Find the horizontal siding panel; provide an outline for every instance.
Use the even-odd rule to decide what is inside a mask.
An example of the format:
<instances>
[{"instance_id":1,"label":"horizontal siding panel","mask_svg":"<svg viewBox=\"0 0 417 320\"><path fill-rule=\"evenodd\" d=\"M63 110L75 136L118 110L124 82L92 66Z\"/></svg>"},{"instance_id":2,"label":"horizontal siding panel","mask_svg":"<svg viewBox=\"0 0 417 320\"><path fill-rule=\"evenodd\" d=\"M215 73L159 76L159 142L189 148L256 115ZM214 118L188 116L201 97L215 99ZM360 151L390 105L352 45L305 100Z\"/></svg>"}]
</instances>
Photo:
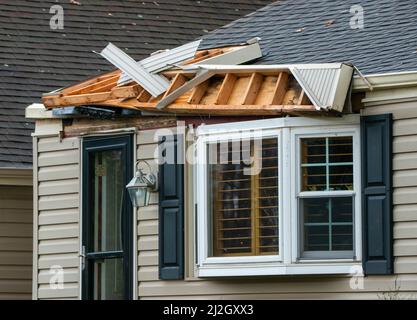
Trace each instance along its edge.
<instances>
[{"instance_id":1,"label":"horizontal siding panel","mask_svg":"<svg viewBox=\"0 0 417 320\"><path fill-rule=\"evenodd\" d=\"M33 201L31 196L24 199L16 199L10 198L1 200L0 208L0 212L4 212L9 210L7 209L27 209L31 210L33 207Z\"/></svg>"},{"instance_id":2,"label":"horizontal siding panel","mask_svg":"<svg viewBox=\"0 0 417 320\"><path fill-rule=\"evenodd\" d=\"M79 162L79 151L78 149L75 149L71 150L65 150L50 152L43 152L39 154L38 161L38 166L40 167L51 166L61 165L74 164Z\"/></svg>"},{"instance_id":3,"label":"horizontal siding panel","mask_svg":"<svg viewBox=\"0 0 417 320\"><path fill-rule=\"evenodd\" d=\"M417 204L410 204L406 205L396 205L394 208L394 221L398 222L405 221L417 221Z\"/></svg>"},{"instance_id":4,"label":"horizontal siding panel","mask_svg":"<svg viewBox=\"0 0 417 320\"><path fill-rule=\"evenodd\" d=\"M28 252L33 250L32 237L28 236L24 238L14 237L5 237L2 233L0 236L0 251L24 251ZM0 261L0 265L4 262Z\"/></svg>"},{"instance_id":5,"label":"horizontal siding panel","mask_svg":"<svg viewBox=\"0 0 417 320\"><path fill-rule=\"evenodd\" d=\"M139 236L138 245L138 250L144 251L151 250L157 250L158 248L158 236Z\"/></svg>"},{"instance_id":6,"label":"horizontal siding panel","mask_svg":"<svg viewBox=\"0 0 417 320\"><path fill-rule=\"evenodd\" d=\"M403 239L399 240L395 240L394 245L394 256L417 256L417 239Z\"/></svg>"},{"instance_id":7,"label":"horizontal siding panel","mask_svg":"<svg viewBox=\"0 0 417 320\"><path fill-rule=\"evenodd\" d=\"M32 278L32 267L29 265L25 266L7 265L3 265L0 261L0 279L22 279L31 280Z\"/></svg>"},{"instance_id":8,"label":"horizontal siding panel","mask_svg":"<svg viewBox=\"0 0 417 320\"><path fill-rule=\"evenodd\" d=\"M395 258L394 267L394 271L396 274L409 273L417 273L417 257L413 256L415 257L399 257Z\"/></svg>"},{"instance_id":9,"label":"horizontal siding panel","mask_svg":"<svg viewBox=\"0 0 417 320\"><path fill-rule=\"evenodd\" d=\"M78 282L80 278L79 273L77 268L63 268L64 283L76 283ZM38 275L38 283L41 284L48 284L50 283L51 275L55 274L56 273L51 273L50 270L46 269L45 270L41 270Z\"/></svg>"},{"instance_id":10,"label":"horizontal siding panel","mask_svg":"<svg viewBox=\"0 0 417 320\"><path fill-rule=\"evenodd\" d=\"M58 239L78 237L79 233L78 224L74 223L70 223L72 224L49 225L41 226L39 227L38 238L39 240L48 239Z\"/></svg>"},{"instance_id":11,"label":"horizontal siding panel","mask_svg":"<svg viewBox=\"0 0 417 320\"><path fill-rule=\"evenodd\" d=\"M66 253L79 252L79 245L78 238L71 238L67 239L47 240L42 240L39 242L38 249L38 253L41 254L45 254Z\"/></svg>"},{"instance_id":12,"label":"horizontal siding panel","mask_svg":"<svg viewBox=\"0 0 417 320\"><path fill-rule=\"evenodd\" d=\"M401 153L399 154L395 154L393 158L393 169L396 170L417 169L417 153Z\"/></svg>"},{"instance_id":13,"label":"horizontal siding panel","mask_svg":"<svg viewBox=\"0 0 417 320\"><path fill-rule=\"evenodd\" d=\"M33 211L30 209L0 209L0 224L3 223L32 223L33 219L33 214L32 216Z\"/></svg>"},{"instance_id":14,"label":"horizontal siding panel","mask_svg":"<svg viewBox=\"0 0 417 320\"><path fill-rule=\"evenodd\" d=\"M26 293L31 292L32 286L32 284L30 280L24 279L19 280L19 279L6 280L0 279L0 292L5 293Z\"/></svg>"},{"instance_id":15,"label":"horizontal siding panel","mask_svg":"<svg viewBox=\"0 0 417 320\"><path fill-rule=\"evenodd\" d=\"M148 205L150 206L140 207L138 210L138 220L153 220L158 219L158 205Z\"/></svg>"},{"instance_id":16,"label":"horizontal siding panel","mask_svg":"<svg viewBox=\"0 0 417 320\"><path fill-rule=\"evenodd\" d=\"M48 269L52 266L56 265L60 266L64 268L78 268L80 259L79 258L78 254L74 253L68 253L64 254L58 254L44 255L40 255L39 259L39 263L38 265L39 269Z\"/></svg>"},{"instance_id":17,"label":"horizontal siding panel","mask_svg":"<svg viewBox=\"0 0 417 320\"><path fill-rule=\"evenodd\" d=\"M138 276L138 281L155 281L159 279L158 274L158 267L154 266L145 266L143 267L139 267Z\"/></svg>"},{"instance_id":18,"label":"horizontal siding panel","mask_svg":"<svg viewBox=\"0 0 417 320\"><path fill-rule=\"evenodd\" d=\"M402 187L417 186L417 170L404 170L400 171L394 172L393 177L393 184L394 188L397 187Z\"/></svg>"},{"instance_id":19,"label":"horizontal siding panel","mask_svg":"<svg viewBox=\"0 0 417 320\"><path fill-rule=\"evenodd\" d=\"M44 181L39 183L38 194L40 196L47 195L66 194L73 193L77 193L79 189L79 180L77 179L66 179L68 180L64 180Z\"/></svg>"},{"instance_id":20,"label":"horizontal siding panel","mask_svg":"<svg viewBox=\"0 0 417 320\"><path fill-rule=\"evenodd\" d=\"M49 284L43 284L39 286L38 291L38 298L42 299L43 298L73 298L78 297L79 293L78 283L65 283L63 289L52 289Z\"/></svg>"},{"instance_id":21,"label":"horizontal siding panel","mask_svg":"<svg viewBox=\"0 0 417 320\"><path fill-rule=\"evenodd\" d=\"M416 238L417 240L417 222L398 222L394 224L394 238L397 239L412 239Z\"/></svg>"},{"instance_id":22,"label":"horizontal siding panel","mask_svg":"<svg viewBox=\"0 0 417 320\"><path fill-rule=\"evenodd\" d=\"M46 152L62 150L77 149L79 148L79 139L77 138L69 138L63 139L61 142L59 137L50 137L46 138L43 138L39 139L38 144L38 151L39 153Z\"/></svg>"},{"instance_id":23,"label":"horizontal siding panel","mask_svg":"<svg viewBox=\"0 0 417 320\"><path fill-rule=\"evenodd\" d=\"M18 200L25 200L30 199L32 198L33 190L32 186L15 186L1 185L0 188L0 207L2 207L2 201L11 199Z\"/></svg>"},{"instance_id":24,"label":"horizontal siding panel","mask_svg":"<svg viewBox=\"0 0 417 320\"><path fill-rule=\"evenodd\" d=\"M59 195L45 196L40 197L39 202L39 210L50 210L59 209L74 208L78 208L79 204L79 201L78 194L74 193L74 194Z\"/></svg>"},{"instance_id":25,"label":"horizontal siding panel","mask_svg":"<svg viewBox=\"0 0 417 320\"><path fill-rule=\"evenodd\" d=\"M17 251L11 252L4 252L0 251L0 261L5 265L22 265L31 266L32 264L32 254L29 253L31 252L15 252Z\"/></svg>"},{"instance_id":26,"label":"horizontal siding panel","mask_svg":"<svg viewBox=\"0 0 417 320\"><path fill-rule=\"evenodd\" d=\"M77 223L79 220L79 213L78 209L61 209L63 210L58 210L42 211L39 213L38 222L39 225L60 224L73 223Z\"/></svg>"},{"instance_id":27,"label":"horizontal siding panel","mask_svg":"<svg viewBox=\"0 0 417 320\"><path fill-rule=\"evenodd\" d=\"M180 280L178 281L144 281L139 284L139 296L167 297L176 298L176 296L213 295L250 294L256 295L260 294L295 293L303 294L310 293L333 293L337 294L349 292L356 294L361 291L351 289L350 283L351 277L328 277L289 277L275 278L265 277L256 279L252 279L229 280L225 279L215 280L187 281ZM403 291L417 291L417 275L403 274L405 275L381 276L369 276L364 279L364 287L363 292L377 292L395 290L395 280Z\"/></svg>"},{"instance_id":28,"label":"horizontal siding panel","mask_svg":"<svg viewBox=\"0 0 417 320\"><path fill-rule=\"evenodd\" d=\"M138 266L157 266L158 264L158 251L154 250L156 251L140 251L138 255Z\"/></svg>"},{"instance_id":29,"label":"horizontal siding panel","mask_svg":"<svg viewBox=\"0 0 417 320\"><path fill-rule=\"evenodd\" d=\"M360 292L379 292L397 290L417 292L417 274L399 274L401 275L383 276L367 276L364 280L364 290L353 290L350 285L351 277L280 277L278 278L264 277L256 279L243 279L227 280L223 279L217 280L185 281L181 280L177 281L148 281L140 282L139 287L139 293L141 296L156 297L168 297L202 295L206 296L219 295L249 294L255 296L263 295L266 297L272 294L283 294L332 293L336 295L351 292L354 296Z\"/></svg>"},{"instance_id":30,"label":"horizontal siding panel","mask_svg":"<svg viewBox=\"0 0 417 320\"><path fill-rule=\"evenodd\" d=\"M155 158L155 152L157 152L157 144L147 144L143 145L139 145L137 149L137 159L150 159L154 160Z\"/></svg>"},{"instance_id":31,"label":"horizontal siding panel","mask_svg":"<svg viewBox=\"0 0 417 320\"><path fill-rule=\"evenodd\" d=\"M394 121L393 126L393 134L394 136L413 135L417 135L417 116L416 118L400 119Z\"/></svg>"},{"instance_id":32,"label":"horizontal siding panel","mask_svg":"<svg viewBox=\"0 0 417 320\"><path fill-rule=\"evenodd\" d=\"M72 165L53 166L40 168L38 172L38 180L39 182L44 181L57 180L77 178L79 177L79 165L77 164L70 164Z\"/></svg>"},{"instance_id":33,"label":"horizontal siding panel","mask_svg":"<svg viewBox=\"0 0 417 320\"><path fill-rule=\"evenodd\" d=\"M406 103L401 103L393 105L394 104L388 104L375 107L367 107L362 110L364 115L371 115L389 113L393 113L393 119L396 120L402 119L417 118L417 111L416 107L415 102L408 102Z\"/></svg>"},{"instance_id":34,"label":"horizontal siding panel","mask_svg":"<svg viewBox=\"0 0 417 320\"><path fill-rule=\"evenodd\" d=\"M395 188L393 194L393 201L395 205L400 204L417 204L417 187L408 187L404 188Z\"/></svg>"},{"instance_id":35,"label":"horizontal siding panel","mask_svg":"<svg viewBox=\"0 0 417 320\"><path fill-rule=\"evenodd\" d=\"M0 224L0 235L4 237L27 237L31 238L33 236L32 225L33 224L12 223L4 223Z\"/></svg>"},{"instance_id":36,"label":"horizontal siding panel","mask_svg":"<svg viewBox=\"0 0 417 320\"><path fill-rule=\"evenodd\" d=\"M417 136L403 136L399 137L394 137L393 142L393 151L394 153L415 152L417 151Z\"/></svg>"},{"instance_id":37,"label":"horizontal siding panel","mask_svg":"<svg viewBox=\"0 0 417 320\"><path fill-rule=\"evenodd\" d=\"M158 235L158 221L156 220L147 220L145 221L140 221L138 224L138 234L142 236L147 235Z\"/></svg>"},{"instance_id":38,"label":"horizontal siding panel","mask_svg":"<svg viewBox=\"0 0 417 320\"><path fill-rule=\"evenodd\" d=\"M139 145L152 144L158 142L158 137L156 134L157 130L141 130L143 131L139 131L136 137L137 144Z\"/></svg>"}]
</instances>

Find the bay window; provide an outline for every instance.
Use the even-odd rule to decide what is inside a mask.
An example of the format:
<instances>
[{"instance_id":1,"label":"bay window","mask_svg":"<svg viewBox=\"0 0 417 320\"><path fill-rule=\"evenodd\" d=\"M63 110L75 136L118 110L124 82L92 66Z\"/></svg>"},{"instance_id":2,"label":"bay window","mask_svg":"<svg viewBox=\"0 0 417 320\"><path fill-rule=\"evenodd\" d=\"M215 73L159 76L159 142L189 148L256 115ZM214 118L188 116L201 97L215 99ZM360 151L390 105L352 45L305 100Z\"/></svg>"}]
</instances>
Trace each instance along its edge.
<instances>
[{"instance_id":1,"label":"bay window","mask_svg":"<svg viewBox=\"0 0 417 320\"><path fill-rule=\"evenodd\" d=\"M349 273L351 266L360 266L361 249L359 197L360 183L359 127L357 117L348 117L344 120L320 120L301 118L284 118L204 126L197 131L196 156L196 184L195 188L197 215L197 272L200 277L222 276Z\"/></svg>"}]
</instances>

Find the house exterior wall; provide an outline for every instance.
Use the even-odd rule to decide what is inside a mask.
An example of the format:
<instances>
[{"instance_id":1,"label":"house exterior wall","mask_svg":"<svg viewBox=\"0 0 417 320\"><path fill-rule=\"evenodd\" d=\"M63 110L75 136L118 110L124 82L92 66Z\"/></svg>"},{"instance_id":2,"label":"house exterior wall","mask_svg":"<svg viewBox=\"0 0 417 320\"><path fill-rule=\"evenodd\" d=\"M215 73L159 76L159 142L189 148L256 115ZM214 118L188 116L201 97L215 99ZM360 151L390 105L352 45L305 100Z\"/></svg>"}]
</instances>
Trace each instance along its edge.
<instances>
[{"instance_id":1,"label":"house exterior wall","mask_svg":"<svg viewBox=\"0 0 417 320\"><path fill-rule=\"evenodd\" d=\"M32 207L33 203L32 196L32 186L24 185L0 185L0 299L31 299L32 261Z\"/></svg>"},{"instance_id":2,"label":"house exterior wall","mask_svg":"<svg viewBox=\"0 0 417 320\"><path fill-rule=\"evenodd\" d=\"M71 138L60 140L57 135L35 138L35 146L34 150L37 154L37 167L35 181L35 195L38 200L35 215L36 219L35 224L35 241L34 264L36 269L34 273L34 298L47 299L53 298L60 299L79 299L79 270L80 260L79 256L80 212L79 208L80 200L80 142L80 138ZM50 286L51 276L55 275L59 276L61 266L63 271L63 289L60 289L57 281L56 286Z\"/></svg>"},{"instance_id":3,"label":"house exterior wall","mask_svg":"<svg viewBox=\"0 0 417 320\"><path fill-rule=\"evenodd\" d=\"M394 175L394 276L369 276L364 279L363 289L352 289L352 278L345 276L289 276L230 279L195 279L192 275L192 261L186 261L186 280L162 281L158 279L158 204L157 194L152 196L150 206L139 209L137 216L137 258L138 266L137 273L138 299L228 299L321 298L336 299L340 298L409 299L417 299L417 105L414 101L394 104L373 106L361 111L364 115L392 112L394 117L394 156L393 161ZM38 194L37 229L36 273L38 278L34 286L38 298L80 298L79 275L80 193L80 138L66 138L60 141L58 136L37 138L37 176L36 189ZM155 130L142 130L137 133L137 159L147 159L155 169L154 154L157 145L154 139ZM51 289L49 285L50 274L48 269L54 265L61 265L64 269L64 289ZM188 200L185 225L187 233L185 252L192 256L193 251L191 235L193 228L190 206ZM186 175L187 189L193 177Z\"/></svg>"}]
</instances>

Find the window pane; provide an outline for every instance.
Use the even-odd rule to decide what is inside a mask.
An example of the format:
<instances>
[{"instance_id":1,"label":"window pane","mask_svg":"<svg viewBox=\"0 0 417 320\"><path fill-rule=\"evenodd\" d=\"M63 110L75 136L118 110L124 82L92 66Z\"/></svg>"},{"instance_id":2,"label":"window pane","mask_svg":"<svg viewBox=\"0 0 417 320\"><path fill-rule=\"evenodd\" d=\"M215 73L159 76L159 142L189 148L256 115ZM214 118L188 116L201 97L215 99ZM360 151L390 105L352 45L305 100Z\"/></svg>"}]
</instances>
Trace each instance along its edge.
<instances>
[{"instance_id":1,"label":"window pane","mask_svg":"<svg viewBox=\"0 0 417 320\"><path fill-rule=\"evenodd\" d=\"M330 166L329 169L329 189L332 190L353 190L353 165L338 165L336 166Z\"/></svg>"},{"instance_id":2,"label":"window pane","mask_svg":"<svg viewBox=\"0 0 417 320\"><path fill-rule=\"evenodd\" d=\"M95 252L118 250L122 250L121 243L121 213L123 194L125 187L123 183L123 175L122 154L121 150L97 151L91 154L92 158L90 162L93 167L90 170L92 176L91 191L92 196L91 209L94 217L93 224L93 238L94 243L93 247Z\"/></svg>"},{"instance_id":3,"label":"window pane","mask_svg":"<svg viewBox=\"0 0 417 320\"><path fill-rule=\"evenodd\" d=\"M333 250L337 251L338 250L353 250L353 235L352 237L353 226L351 225L334 225L336 226L332 226L332 244Z\"/></svg>"},{"instance_id":4,"label":"window pane","mask_svg":"<svg viewBox=\"0 0 417 320\"><path fill-rule=\"evenodd\" d=\"M278 147L276 138L258 140L225 142L208 145L209 162L208 169L210 210L212 214L212 227L213 239L212 256L278 254Z\"/></svg>"},{"instance_id":5,"label":"window pane","mask_svg":"<svg viewBox=\"0 0 417 320\"><path fill-rule=\"evenodd\" d=\"M305 251L325 251L329 250L329 230L327 226L305 226L305 239L304 237L305 248L304 246Z\"/></svg>"},{"instance_id":6,"label":"window pane","mask_svg":"<svg viewBox=\"0 0 417 320\"><path fill-rule=\"evenodd\" d=\"M322 138L305 138L301 139L301 191L322 191L345 190L353 190L353 170L352 137L326 137Z\"/></svg>"},{"instance_id":7,"label":"window pane","mask_svg":"<svg viewBox=\"0 0 417 320\"><path fill-rule=\"evenodd\" d=\"M115 258L113 259L106 259L94 262L94 279L93 277L94 285L94 300L122 300L124 297L123 265L123 258Z\"/></svg>"},{"instance_id":8,"label":"window pane","mask_svg":"<svg viewBox=\"0 0 417 320\"><path fill-rule=\"evenodd\" d=\"M332 137L328 139L329 143L329 162L332 163L344 162L348 162L348 163L353 161L352 146L352 137Z\"/></svg>"},{"instance_id":9,"label":"window pane","mask_svg":"<svg viewBox=\"0 0 417 320\"><path fill-rule=\"evenodd\" d=\"M318 163L326 163L326 138L308 138L306 139L301 139L302 157L301 163L305 164Z\"/></svg>"},{"instance_id":10,"label":"window pane","mask_svg":"<svg viewBox=\"0 0 417 320\"><path fill-rule=\"evenodd\" d=\"M303 232L303 251L353 251L353 197L321 197L319 198L302 198L300 205L302 214Z\"/></svg>"},{"instance_id":11,"label":"window pane","mask_svg":"<svg viewBox=\"0 0 417 320\"><path fill-rule=\"evenodd\" d=\"M328 198L306 198L303 203L305 208L303 209L304 215L304 219L305 223L318 223L322 222L326 223L329 221L329 217Z\"/></svg>"},{"instance_id":12,"label":"window pane","mask_svg":"<svg viewBox=\"0 0 417 320\"><path fill-rule=\"evenodd\" d=\"M321 191L326 190L326 166L312 166L310 167L303 167L302 170L302 191Z\"/></svg>"}]
</instances>

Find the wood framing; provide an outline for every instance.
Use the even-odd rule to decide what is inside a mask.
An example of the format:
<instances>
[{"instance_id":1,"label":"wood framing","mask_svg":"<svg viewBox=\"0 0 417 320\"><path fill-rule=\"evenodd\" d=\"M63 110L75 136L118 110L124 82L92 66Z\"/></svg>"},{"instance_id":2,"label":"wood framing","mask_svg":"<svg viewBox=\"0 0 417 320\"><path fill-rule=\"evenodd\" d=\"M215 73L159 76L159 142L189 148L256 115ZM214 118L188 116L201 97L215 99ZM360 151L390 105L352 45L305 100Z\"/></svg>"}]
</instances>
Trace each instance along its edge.
<instances>
[{"instance_id":1,"label":"wood framing","mask_svg":"<svg viewBox=\"0 0 417 320\"><path fill-rule=\"evenodd\" d=\"M288 114L293 115L300 115L319 112L328 115L335 115L341 112L338 107L334 110L327 105L333 103L324 101L325 107L321 107L311 101L308 97L314 97L305 86L307 81L299 70L311 70L323 68L330 68L335 75L342 70L343 64L302 65L296 68L291 65L251 66L219 65L197 65L193 64L230 51L230 48L197 51L194 59L185 62L182 68L175 67L159 73L171 82L165 92L156 97L152 97L151 93L133 81L122 85L117 84L121 71L112 72L59 91L44 95L43 102L47 109L61 107L86 105L136 109L140 111L194 115L210 115L217 116L244 115L258 116L256 115L277 116ZM320 73L315 73L316 78L320 81ZM300 74L294 75L295 68ZM338 97L339 103L342 98Z\"/></svg>"}]
</instances>

